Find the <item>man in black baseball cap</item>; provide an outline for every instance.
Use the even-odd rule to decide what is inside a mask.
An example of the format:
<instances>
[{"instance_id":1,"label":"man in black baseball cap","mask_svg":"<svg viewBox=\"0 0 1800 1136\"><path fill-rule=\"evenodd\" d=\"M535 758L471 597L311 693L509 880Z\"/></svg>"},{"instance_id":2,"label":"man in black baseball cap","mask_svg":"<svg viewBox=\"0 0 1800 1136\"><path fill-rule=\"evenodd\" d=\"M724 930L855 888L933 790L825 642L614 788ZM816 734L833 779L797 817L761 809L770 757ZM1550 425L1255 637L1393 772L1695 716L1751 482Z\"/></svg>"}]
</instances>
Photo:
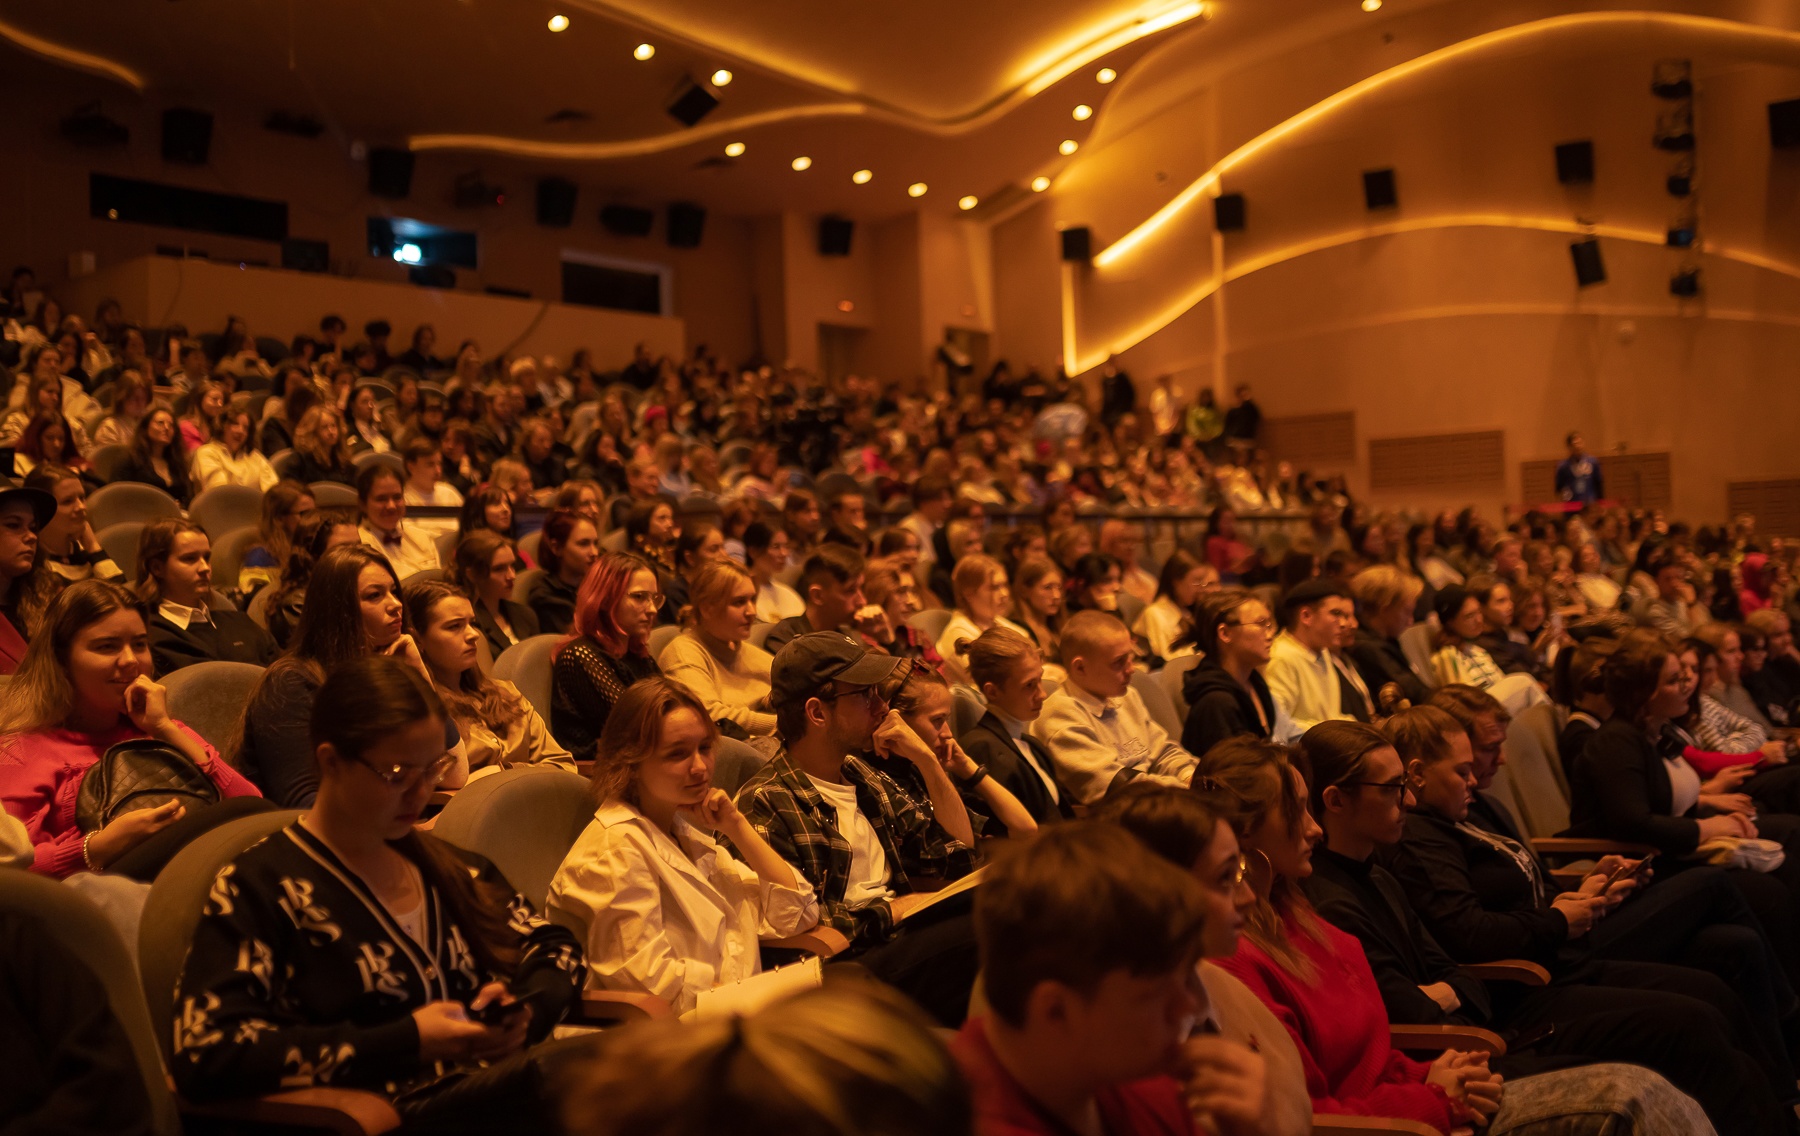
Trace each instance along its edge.
<instances>
[{"instance_id":1,"label":"man in black baseball cap","mask_svg":"<svg viewBox=\"0 0 1800 1136\"><path fill-rule=\"evenodd\" d=\"M738 793L738 808L773 849L807 879L820 899L820 920L851 940L847 956L915 998L947 1026L961 1023L977 964L968 904L934 907L929 921L900 923L930 897L915 893L914 877L959 878L974 869L979 859L968 834L966 806L938 767L929 810L856 755L877 748L913 759L916 766L937 765L931 749L887 703L910 669L909 661L875 652L840 631L820 631L799 636L780 649L772 664L770 697L783 747ZM935 816L954 816L966 838L958 839Z\"/></svg>"},{"instance_id":2,"label":"man in black baseball cap","mask_svg":"<svg viewBox=\"0 0 1800 1136\"><path fill-rule=\"evenodd\" d=\"M56 498L43 489L20 487L10 480L0 476L0 674L12 674L25 654L29 634L18 613L21 588L37 564L38 533L54 516L57 510Z\"/></svg>"}]
</instances>

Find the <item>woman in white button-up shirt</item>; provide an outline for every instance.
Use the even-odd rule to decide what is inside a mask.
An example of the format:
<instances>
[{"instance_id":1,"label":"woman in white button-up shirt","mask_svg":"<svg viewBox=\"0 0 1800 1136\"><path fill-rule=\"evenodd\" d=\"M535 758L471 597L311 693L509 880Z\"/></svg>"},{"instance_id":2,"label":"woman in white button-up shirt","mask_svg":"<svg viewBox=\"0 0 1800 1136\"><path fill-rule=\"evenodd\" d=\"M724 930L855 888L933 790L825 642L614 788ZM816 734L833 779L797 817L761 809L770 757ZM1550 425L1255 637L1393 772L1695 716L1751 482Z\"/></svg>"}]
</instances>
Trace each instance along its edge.
<instances>
[{"instance_id":1,"label":"woman in white button-up shirt","mask_svg":"<svg viewBox=\"0 0 1800 1136\"><path fill-rule=\"evenodd\" d=\"M725 792L712 786L717 729L693 694L666 678L652 677L630 686L609 715L593 776L600 807L557 871L550 890L547 915L584 938L591 985L603 989L651 993L666 999L679 1014L692 1010L700 992L750 977L760 971L760 937L786 937L816 926L819 906L811 888L747 823ZM724 836L743 858L740 862L711 832Z\"/></svg>"}]
</instances>

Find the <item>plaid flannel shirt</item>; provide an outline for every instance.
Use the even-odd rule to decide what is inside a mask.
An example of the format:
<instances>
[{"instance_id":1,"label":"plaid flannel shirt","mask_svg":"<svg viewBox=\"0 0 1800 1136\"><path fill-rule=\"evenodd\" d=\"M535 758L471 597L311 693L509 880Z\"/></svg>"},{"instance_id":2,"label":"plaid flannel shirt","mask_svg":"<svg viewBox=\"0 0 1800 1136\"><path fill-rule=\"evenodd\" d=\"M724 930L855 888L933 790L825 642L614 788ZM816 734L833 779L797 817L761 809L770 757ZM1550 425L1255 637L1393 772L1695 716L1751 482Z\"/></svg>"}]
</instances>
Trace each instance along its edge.
<instances>
[{"instance_id":1,"label":"plaid flannel shirt","mask_svg":"<svg viewBox=\"0 0 1800 1136\"><path fill-rule=\"evenodd\" d=\"M792 764L784 747L739 790L736 803L742 814L775 851L806 878L820 899L820 921L842 931L859 949L885 940L894 930L888 902L879 901L852 909L844 901L853 859L852 845L836 826L836 812L801 771ZM890 868L890 888L899 895L913 891L908 873L956 879L976 868L980 854L955 839L879 772L852 755L842 767L846 779L855 789L859 809L875 829Z\"/></svg>"}]
</instances>

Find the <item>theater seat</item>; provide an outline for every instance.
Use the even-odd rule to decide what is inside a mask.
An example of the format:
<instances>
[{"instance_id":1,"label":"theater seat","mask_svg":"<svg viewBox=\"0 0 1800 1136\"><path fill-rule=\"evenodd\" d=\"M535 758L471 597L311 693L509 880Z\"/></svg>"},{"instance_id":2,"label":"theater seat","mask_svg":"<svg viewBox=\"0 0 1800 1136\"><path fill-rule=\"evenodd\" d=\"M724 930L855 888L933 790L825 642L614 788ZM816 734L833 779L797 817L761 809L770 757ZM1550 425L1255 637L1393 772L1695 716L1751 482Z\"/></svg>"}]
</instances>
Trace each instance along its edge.
<instances>
[{"instance_id":1,"label":"theater seat","mask_svg":"<svg viewBox=\"0 0 1800 1136\"><path fill-rule=\"evenodd\" d=\"M359 504L355 489L342 483L331 481L316 481L309 486L317 507L322 508L338 507L356 509Z\"/></svg>"},{"instance_id":2,"label":"theater seat","mask_svg":"<svg viewBox=\"0 0 1800 1136\"><path fill-rule=\"evenodd\" d=\"M87 499L88 523L97 531L124 522L144 523L152 520L181 517L181 506L172 496L151 485L128 482L115 482L94 491Z\"/></svg>"},{"instance_id":3,"label":"theater seat","mask_svg":"<svg viewBox=\"0 0 1800 1136\"><path fill-rule=\"evenodd\" d=\"M952 687L953 703L952 730L955 737L960 738L973 729L987 711L987 705L978 691L967 684L957 684Z\"/></svg>"},{"instance_id":4,"label":"theater seat","mask_svg":"<svg viewBox=\"0 0 1800 1136\"><path fill-rule=\"evenodd\" d=\"M764 648L767 640L776 624L759 622L752 627L746 639L747 642L760 648Z\"/></svg>"},{"instance_id":5,"label":"theater seat","mask_svg":"<svg viewBox=\"0 0 1800 1136\"><path fill-rule=\"evenodd\" d=\"M586 779L563 770L522 765L475 779L456 793L438 816L433 835L493 861L513 887L541 908L556 870L595 812L591 785Z\"/></svg>"},{"instance_id":6,"label":"theater seat","mask_svg":"<svg viewBox=\"0 0 1800 1136\"><path fill-rule=\"evenodd\" d=\"M127 583L135 581L139 546L145 521L132 520L112 524L96 529L96 538L107 554L121 570Z\"/></svg>"},{"instance_id":7,"label":"theater seat","mask_svg":"<svg viewBox=\"0 0 1800 1136\"><path fill-rule=\"evenodd\" d=\"M232 484L216 486L199 493L189 505L189 518L201 526L215 543L224 535L240 528L255 528L260 524L263 492L256 487Z\"/></svg>"},{"instance_id":8,"label":"theater seat","mask_svg":"<svg viewBox=\"0 0 1800 1136\"><path fill-rule=\"evenodd\" d=\"M548 574L542 568L532 568L517 573L511 597L514 602L528 605L528 597L531 589L537 582Z\"/></svg>"},{"instance_id":9,"label":"theater seat","mask_svg":"<svg viewBox=\"0 0 1800 1136\"><path fill-rule=\"evenodd\" d=\"M716 761L713 784L735 798L738 791L766 762L764 756L750 744L736 739L720 736L715 744Z\"/></svg>"},{"instance_id":10,"label":"theater seat","mask_svg":"<svg viewBox=\"0 0 1800 1136\"><path fill-rule=\"evenodd\" d=\"M220 588L237 588L244 558L250 548L258 541L260 534L256 527L241 527L211 538L211 563L215 585Z\"/></svg>"},{"instance_id":11,"label":"theater seat","mask_svg":"<svg viewBox=\"0 0 1800 1136\"><path fill-rule=\"evenodd\" d=\"M217 750L224 754L243 720L251 693L261 678L265 668L248 663L224 661L206 661L184 667L160 678L167 692L167 707L171 716L189 726Z\"/></svg>"},{"instance_id":12,"label":"theater seat","mask_svg":"<svg viewBox=\"0 0 1800 1136\"><path fill-rule=\"evenodd\" d=\"M662 653L682 632L682 628L677 625L663 625L653 628L648 641L648 648L651 659L659 659Z\"/></svg>"},{"instance_id":13,"label":"theater seat","mask_svg":"<svg viewBox=\"0 0 1800 1136\"><path fill-rule=\"evenodd\" d=\"M1138 691L1151 718L1164 728L1172 739L1180 739L1183 729L1183 722L1176 712L1173 704L1154 673L1139 670L1133 673L1130 686Z\"/></svg>"},{"instance_id":14,"label":"theater seat","mask_svg":"<svg viewBox=\"0 0 1800 1136\"><path fill-rule=\"evenodd\" d=\"M1202 662L1199 655L1186 655L1167 660L1162 668L1155 673L1158 682L1168 697L1178 717L1185 723L1189 708L1183 692L1186 673Z\"/></svg>"},{"instance_id":15,"label":"theater seat","mask_svg":"<svg viewBox=\"0 0 1800 1136\"><path fill-rule=\"evenodd\" d=\"M935 645L953 616L954 612L944 609L926 609L915 613L906 620L907 624L925 635L930 643Z\"/></svg>"},{"instance_id":16,"label":"theater seat","mask_svg":"<svg viewBox=\"0 0 1800 1136\"><path fill-rule=\"evenodd\" d=\"M494 661L493 677L512 682L548 722L551 713L552 691L552 651L566 637L558 634L545 634L528 638L509 647Z\"/></svg>"},{"instance_id":17,"label":"theater seat","mask_svg":"<svg viewBox=\"0 0 1800 1136\"><path fill-rule=\"evenodd\" d=\"M89 465L97 476L104 482L113 482L118 476L121 469L131 459L131 448L124 444L110 444L96 447L88 455Z\"/></svg>"}]
</instances>

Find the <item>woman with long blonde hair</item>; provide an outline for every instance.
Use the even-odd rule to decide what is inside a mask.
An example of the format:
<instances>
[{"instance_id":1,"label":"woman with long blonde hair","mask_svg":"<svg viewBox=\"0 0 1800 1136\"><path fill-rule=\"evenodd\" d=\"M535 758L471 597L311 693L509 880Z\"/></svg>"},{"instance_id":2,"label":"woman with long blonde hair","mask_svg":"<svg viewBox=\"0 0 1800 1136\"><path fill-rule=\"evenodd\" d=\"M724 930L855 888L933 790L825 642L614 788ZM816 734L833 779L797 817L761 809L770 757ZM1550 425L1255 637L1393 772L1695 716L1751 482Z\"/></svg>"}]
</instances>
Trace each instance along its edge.
<instances>
[{"instance_id":1,"label":"woman with long blonde hair","mask_svg":"<svg viewBox=\"0 0 1800 1136\"><path fill-rule=\"evenodd\" d=\"M339 411L327 403L314 406L303 415L294 431L293 448L298 458L298 468L294 473L295 479L309 484L320 481L334 481L353 486L356 474L350 459L343 417Z\"/></svg>"}]
</instances>

